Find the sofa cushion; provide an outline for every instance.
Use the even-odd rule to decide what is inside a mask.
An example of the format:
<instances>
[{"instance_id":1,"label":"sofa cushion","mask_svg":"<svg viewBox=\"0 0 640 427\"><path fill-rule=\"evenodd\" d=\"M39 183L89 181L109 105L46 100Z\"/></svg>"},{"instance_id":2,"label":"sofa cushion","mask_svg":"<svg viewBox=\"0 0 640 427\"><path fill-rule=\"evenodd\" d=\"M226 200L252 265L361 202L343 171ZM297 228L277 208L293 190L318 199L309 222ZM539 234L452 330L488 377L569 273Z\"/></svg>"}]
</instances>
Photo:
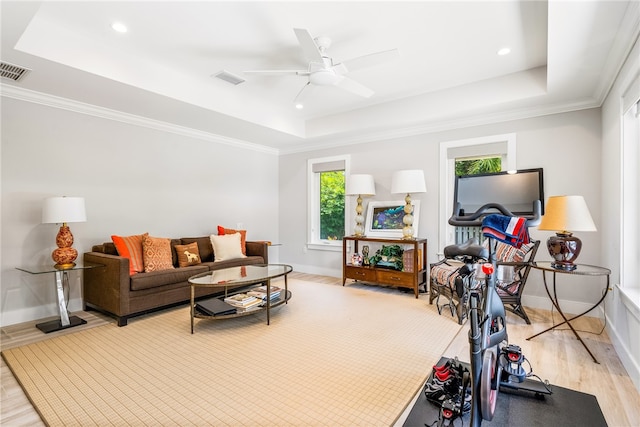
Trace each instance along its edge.
<instances>
[{"instance_id":1,"label":"sofa cushion","mask_svg":"<svg viewBox=\"0 0 640 427\"><path fill-rule=\"evenodd\" d=\"M223 227L218 225L217 230L218 228L218 235L223 235L239 233L241 237L241 246L242 252L245 256L246 254L246 230L238 230L226 228Z\"/></svg>"},{"instance_id":2,"label":"sofa cushion","mask_svg":"<svg viewBox=\"0 0 640 427\"><path fill-rule=\"evenodd\" d=\"M186 283L191 276L205 272L209 270L206 265L197 265L176 269L155 271L142 274L137 274L131 277L130 282L131 291L135 291L170 285L174 285L177 283Z\"/></svg>"},{"instance_id":3,"label":"sofa cushion","mask_svg":"<svg viewBox=\"0 0 640 427\"><path fill-rule=\"evenodd\" d=\"M174 268L172 260L171 239L167 238L153 237L148 235L144 235L142 241L143 252L144 272L150 272L170 269Z\"/></svg>"},{"instance_id":4,"label":"sofa cushion","mask_svg":"<svg viewBox=\"0 0 640 427\"><path fill-rule=\"evenodd\" d=\"M117 250L118 255L129 259L129 274L133 276L137 273L145 271L144 270L142 243L143 236L148 235L146 232L145 234L128 236L124 237L115 235L110 236Z\"/></svg>"},{"instance_id":5,"label":"sofa cushion","mask_svg":"<svg viewBox=\"0 0 640 427\"><path fill-rule=\"evenodd\" d=\"M175 250L177 254L178 262L179 267L186 267L192 265L196 265L201 263L197 241L189 244L185 245L175 245Z\"/></svg>"},{"instance_id":6,"label":"sofa cushion","mask_svg":"<svg viewBox=\"0 0 640 427\"><path fill-rule=\"evenodd\" d=\"M238 232L233 234L221 235L212 235L210 236L214 251L214 261L216 262L233 259L247 257L242 253L241 244L241 236Z\"/></svg>"},{"instance_id":7,"label":"sofa cushion","mask_svg":"<svg viewBox=\"0 0 640 427\"><path fill-rule=\"evenodd\" d=\"M183 245L189 244L195 242L198 244L198 248L201 260L201 262L214 262L214 255L212 243L209 236L205 236L203 237L191 237L181 238L180 240Z\"/></svg>"}]
</instances>

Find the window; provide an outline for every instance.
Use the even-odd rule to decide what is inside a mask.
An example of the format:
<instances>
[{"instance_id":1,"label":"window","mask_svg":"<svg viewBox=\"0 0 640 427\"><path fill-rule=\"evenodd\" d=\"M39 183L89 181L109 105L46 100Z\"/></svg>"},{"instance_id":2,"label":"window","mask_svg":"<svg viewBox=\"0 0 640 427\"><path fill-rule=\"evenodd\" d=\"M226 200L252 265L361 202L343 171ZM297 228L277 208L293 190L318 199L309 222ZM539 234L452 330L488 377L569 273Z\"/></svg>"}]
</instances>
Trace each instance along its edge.
<instances>
[{"instance_id":1,"label":"window","mask_svg":"<svg viewBox=\"0 0 640 427\"><path fill-rule=\"evenodd\" d=\"M308 247L313 249L332 250L342 250L342 238L346 235L345 214L349 204L345 197L345 181L349 171L349 156L338 156L318 159L312 159L308 161L308 198L309 214Z\"/></svg>"},{"instance_id":2,"label":"window","mask_svg":"<svg viewBox=\"0 0 640 427\"><path fill-rule=\"evenodd\" d=\"M636 304L640 304L640 284L638 278L638 265L640 265L640 225L638 220L640 216L640 172L638 168L640 161L640 98L640 93L629 93L623 101L622 140L621 160L622 166L621 176L622 180L622 195L621 199L622 207L621 252L621 285L627 295L631 296ZM640 77L632 87L640 88Z\"/></svg>"},{"instance_id":3,"label":"window","mask_svg":"<svg viewBox=\"0 0 640 427\"><path fill-rule=\"evenodd\" d=\"M503 134L471 139L444 142L440 143L440 216L439 249L456 242L456 227L451 226L447 223L453 211L453 198L456 167L466 167L475 168L479 166L485 168L489 162L489 168L496 168L497 160L486 161L486 159L499 159L499 168L495 171L516 169L516 134ZM474 173L482 173L478 171Z\"/></svg>"}]
</instances>

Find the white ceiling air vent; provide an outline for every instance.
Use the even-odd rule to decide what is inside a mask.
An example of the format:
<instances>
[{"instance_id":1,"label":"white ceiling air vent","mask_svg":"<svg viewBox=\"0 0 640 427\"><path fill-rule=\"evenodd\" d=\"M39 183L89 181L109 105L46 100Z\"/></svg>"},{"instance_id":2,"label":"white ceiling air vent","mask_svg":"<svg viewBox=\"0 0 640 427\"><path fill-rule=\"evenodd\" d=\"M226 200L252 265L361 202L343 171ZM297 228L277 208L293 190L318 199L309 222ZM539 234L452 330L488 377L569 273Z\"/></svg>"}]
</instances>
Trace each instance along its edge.
<instances>
[{"instance_id":1,"label":"white ceiling air vent","mask_svg":"<svg viewBox=\"0 0 640 427\"><path fill-rule=\"evenodd\" d=\"M225 70L223 70L215 74L211 76L217 78L218 78L234 85L237 85L246 81L244 79Z\"/></svg>"},{"instance_id":2,"label":"white ceiling air vent","mask_svg":"<svg viewBox=\"0 0 640 427\"><path fill-rule=\"evenodd\" d=\"M0 64L0 77L10 79L14 81L19 81L27 74L32 70L2 61Z\"/></svg>"}]
</instances>

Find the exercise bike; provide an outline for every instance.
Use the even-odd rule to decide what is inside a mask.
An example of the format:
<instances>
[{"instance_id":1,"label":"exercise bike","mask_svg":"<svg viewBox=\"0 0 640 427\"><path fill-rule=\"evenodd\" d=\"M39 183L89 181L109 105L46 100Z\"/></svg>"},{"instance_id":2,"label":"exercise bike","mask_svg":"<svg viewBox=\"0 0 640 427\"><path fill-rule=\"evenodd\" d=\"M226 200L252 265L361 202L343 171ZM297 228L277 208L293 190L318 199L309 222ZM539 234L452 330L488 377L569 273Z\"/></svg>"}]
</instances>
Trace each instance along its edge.
<instances>
[{"instance_id":1,"label":"exercise bike","mask_svg":"<svg viewBox=\"0 0 640 427\"><path fill-rule=\"evenodd\" d=\"M486 236L489 240L488 255L485 247L475 244L470 244L448 247L449 251L467 259L465 279L456 284L456 291L461 298L461 292L467 292L468 303L470 358L470 382L472 399L470 413L470 427L480 426L483 420L491 421L495 413L498 394L501 387L505 388L531 391L537 396L552 393L549 383L532 374L531 369L527 372L523 366L524 362L528 362L522 353L520 347L508 343L505 308L496 290L496 277L497 267L495 246L497 242L490 236ZM466 215L457 207L449 221L452 226L483 226L483 219L494 210L507 217L515 217L512 213L501 204L485 204L473 214ZM457 407L450 402L445 402L441 410L438 425L449 426L456 417L461 417L463 413L462 407ZM533 208L534 216L524 218L526 228L539 224L540 219L540 201L535 201ZM484 286L478 286L479 282L473 278L477 272L472 263L478 263L483 257L487 262L482 263L481 269L484 274ZM464 401L465 387L461 401Z\"/></svg>"}]
</instances>

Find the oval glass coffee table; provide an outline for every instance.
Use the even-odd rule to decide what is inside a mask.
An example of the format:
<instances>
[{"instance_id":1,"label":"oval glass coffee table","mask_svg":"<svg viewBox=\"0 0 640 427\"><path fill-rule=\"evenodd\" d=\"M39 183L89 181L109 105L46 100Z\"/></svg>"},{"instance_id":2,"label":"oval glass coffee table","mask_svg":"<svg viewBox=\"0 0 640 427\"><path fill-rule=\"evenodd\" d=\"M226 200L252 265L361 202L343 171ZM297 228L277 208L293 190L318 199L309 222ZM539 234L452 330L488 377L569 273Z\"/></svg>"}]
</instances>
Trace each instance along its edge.
<instances>
[{"instance_id":1,"label":"oval glass coffee table","mask_svg":"<svg viewBox=\"0 0 640 427\"><path fill-rule=\"evenodd\" d=\"M191 290L190 306L191 330L192 335L194 333L194 318L210 319L224 319L249 315L267 310L267 325L270 324L270 309L287 303L291 297L291 293L288 289L287 276L293 269L290 265L280 264L269 264L267 265L251 265L225 268L196 275L188 279ZM245 308L236 308L235 312L228 314L208 314L197 308L195 298L196 288L200 287L217 288L224 290L223 296L217 299L223 298L245 291L249 291L250 286L264 284L265 297L263 304ZM280 289L280 295L272 297L272 289L271 280L284 276L284 289Z\"/></svg>"}]
</instances>

